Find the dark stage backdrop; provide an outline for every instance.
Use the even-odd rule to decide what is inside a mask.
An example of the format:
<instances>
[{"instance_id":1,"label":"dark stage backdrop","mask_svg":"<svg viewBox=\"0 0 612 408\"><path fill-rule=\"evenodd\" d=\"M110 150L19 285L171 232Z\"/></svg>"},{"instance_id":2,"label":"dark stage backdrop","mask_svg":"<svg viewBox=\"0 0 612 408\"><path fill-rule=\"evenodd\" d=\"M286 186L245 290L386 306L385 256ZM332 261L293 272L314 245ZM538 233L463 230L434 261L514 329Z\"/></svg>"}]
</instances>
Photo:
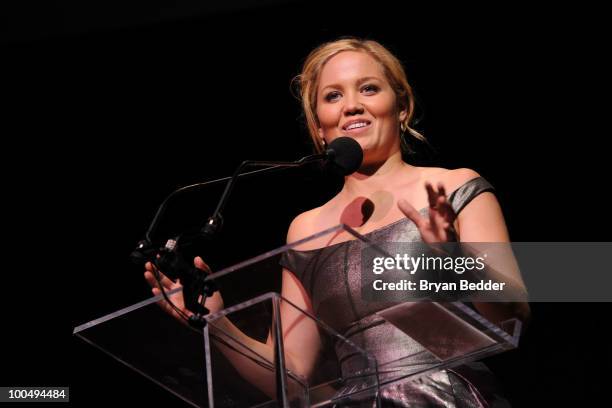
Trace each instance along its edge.
<instances>
[{"instance_id":1,"label":"dark stage backdrop","mask_svg":"<svg viewBox=\"0 0 612 408\"><path fill-rule=\"evenodd\" d=\"M126 406L186 406L186 404L71 336L72 327L149 295L140 268L129 263L128 256L165 195L180 185L227 175L244 159L292 160L310 153L309 141L290 84L310 48L345 34L375 39L390 47L402 60L418 97L418 127L434 148L420 146L418 155L407 159L419 165L474 168L497 188L513 241L602 241L610 239L607 157L603 141L609 134L604 126L603 33L596 12L572 9L540 10L515 4L495 9L471 7L431 10L385 2L332 5L313 2L272 2L208 8L182 1L151 16L150 6L110 9L100 14L95 7L66 2L64 9L51 6L14 7L3 40L3 158L5 238L2 308L1 385L70 385L72 406L110 405L120 397ZM520 349L488 360L515 406L594 406L605 400L609 380L610 351L603 332L611 310L610 304L532 304L533 319ZM241 186L240 197L232 203L228 229L244 220L265 221L270 225L260 243L270 249L283 243L287 226L296 214L326 201L339 185L318 173L294 172L274 179ZM209 210L187 203L194 219L206 219ZM289 195L273 187L286 184Z\"/></svg>"}]
</instances>

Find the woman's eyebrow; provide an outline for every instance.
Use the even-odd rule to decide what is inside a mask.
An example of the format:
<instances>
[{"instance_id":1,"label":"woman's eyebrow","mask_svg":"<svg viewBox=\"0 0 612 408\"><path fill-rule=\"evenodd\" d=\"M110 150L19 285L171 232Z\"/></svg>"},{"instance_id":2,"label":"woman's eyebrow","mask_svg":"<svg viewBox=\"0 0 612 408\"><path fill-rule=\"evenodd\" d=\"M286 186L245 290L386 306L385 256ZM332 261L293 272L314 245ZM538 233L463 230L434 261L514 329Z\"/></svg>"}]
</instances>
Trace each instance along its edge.
<instances>
[{"instance_id":1,"label":"woman's eyebrow","mask_svg":"<svg viewBox=\"0 0 612 408\"><path fill-rule=\"evenodd\" d=\"M357 83L360 85L365 82L372 80L380 80L380 78L373 76L366 76L368 77L363 77L358 80Z\"/></svg>"},{"instance_id":2,"label":"woman's eyebrow","mask_svg":"<svg viewBox=\"0 0 612 408\"><path fill-rule=\"evenodd\" d=\"M372 80L379 80L380 82L380 78L373 76L368 76L364 77L358 78L356 82L358 86L365 82ZM332 88L337 89L342 88L342 85L338 84L330 84L321 88L321 92L327 88Z\"/></svg>"}]
</instances>

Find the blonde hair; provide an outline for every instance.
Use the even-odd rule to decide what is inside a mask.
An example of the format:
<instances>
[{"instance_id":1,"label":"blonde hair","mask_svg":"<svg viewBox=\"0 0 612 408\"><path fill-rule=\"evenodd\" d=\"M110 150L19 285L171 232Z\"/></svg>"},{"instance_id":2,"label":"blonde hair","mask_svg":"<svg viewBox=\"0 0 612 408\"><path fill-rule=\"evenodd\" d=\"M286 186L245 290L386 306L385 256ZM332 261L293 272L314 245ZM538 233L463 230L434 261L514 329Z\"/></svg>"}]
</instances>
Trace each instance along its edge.
<instances>
[{"instance_id":1,"label":"blonde hair","mask_svg":"<svg viewBox=\"0 0 612 408\"><path fill-rule=\"evenodd\" d=\"M324 144L318 134L319 124L316 114L317 102L317 90L321 71L325 64L334 56L345 51L351 51L364 52L373 57L382 67L386 77L395 93L399 109L407 111L406 119L400 123L400 130L422 141L426 141L422 135L411 127L414 113L414 98L412 89L407 80L405 72L399 60L388 50L378 42L371 40L363 40L355 38L345 38L322 44L311 52L305 60L301 74L293 78L298 87L309 133L317 152L323 152ZM411 151L405 139L401 137L402 151Z\"/></svg>"}]
</instances>

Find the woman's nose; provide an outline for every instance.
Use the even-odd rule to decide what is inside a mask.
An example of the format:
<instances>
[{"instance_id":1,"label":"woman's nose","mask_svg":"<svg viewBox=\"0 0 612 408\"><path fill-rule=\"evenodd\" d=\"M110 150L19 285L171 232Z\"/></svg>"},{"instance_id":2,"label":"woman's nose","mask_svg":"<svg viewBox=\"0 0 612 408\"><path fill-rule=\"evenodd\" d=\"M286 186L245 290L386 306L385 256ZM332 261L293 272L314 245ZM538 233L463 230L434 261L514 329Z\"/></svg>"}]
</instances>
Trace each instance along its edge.
<instances>
[{"instance_id":1,"label":"woman's nose","mask_svg":"<svg viewBox=\"0 0 612 408\"><path fill-rule=\"evenodd\" d=\"M347 116L357 115L358 114L362 114L364 111L363 105L360 102L356 96L348 95L345 99L345 104L343 110L343 114Z\"/></svg>"}]
</instances>

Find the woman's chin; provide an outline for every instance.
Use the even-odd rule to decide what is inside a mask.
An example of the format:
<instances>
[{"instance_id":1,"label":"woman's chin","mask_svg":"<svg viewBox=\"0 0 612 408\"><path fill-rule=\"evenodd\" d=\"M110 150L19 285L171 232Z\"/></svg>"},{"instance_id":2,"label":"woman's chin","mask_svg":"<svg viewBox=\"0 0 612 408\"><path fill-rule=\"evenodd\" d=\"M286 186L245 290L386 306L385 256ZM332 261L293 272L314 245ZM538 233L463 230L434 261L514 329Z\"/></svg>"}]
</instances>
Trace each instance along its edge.
<instances>
[{"instance_id":1,"label":"woman's chin","mask_svg":"<svg viewBox=\"0 0 612 408\"><path fill-rule=\"evenodd\" d=\"M354 137L353 139L358 142L364 153L364 158L365 160L365 156L371 154L371 153L374 149L375 146L373 145L372 141L367 138L363 137Z\"/></svg>"}]
</instances>

